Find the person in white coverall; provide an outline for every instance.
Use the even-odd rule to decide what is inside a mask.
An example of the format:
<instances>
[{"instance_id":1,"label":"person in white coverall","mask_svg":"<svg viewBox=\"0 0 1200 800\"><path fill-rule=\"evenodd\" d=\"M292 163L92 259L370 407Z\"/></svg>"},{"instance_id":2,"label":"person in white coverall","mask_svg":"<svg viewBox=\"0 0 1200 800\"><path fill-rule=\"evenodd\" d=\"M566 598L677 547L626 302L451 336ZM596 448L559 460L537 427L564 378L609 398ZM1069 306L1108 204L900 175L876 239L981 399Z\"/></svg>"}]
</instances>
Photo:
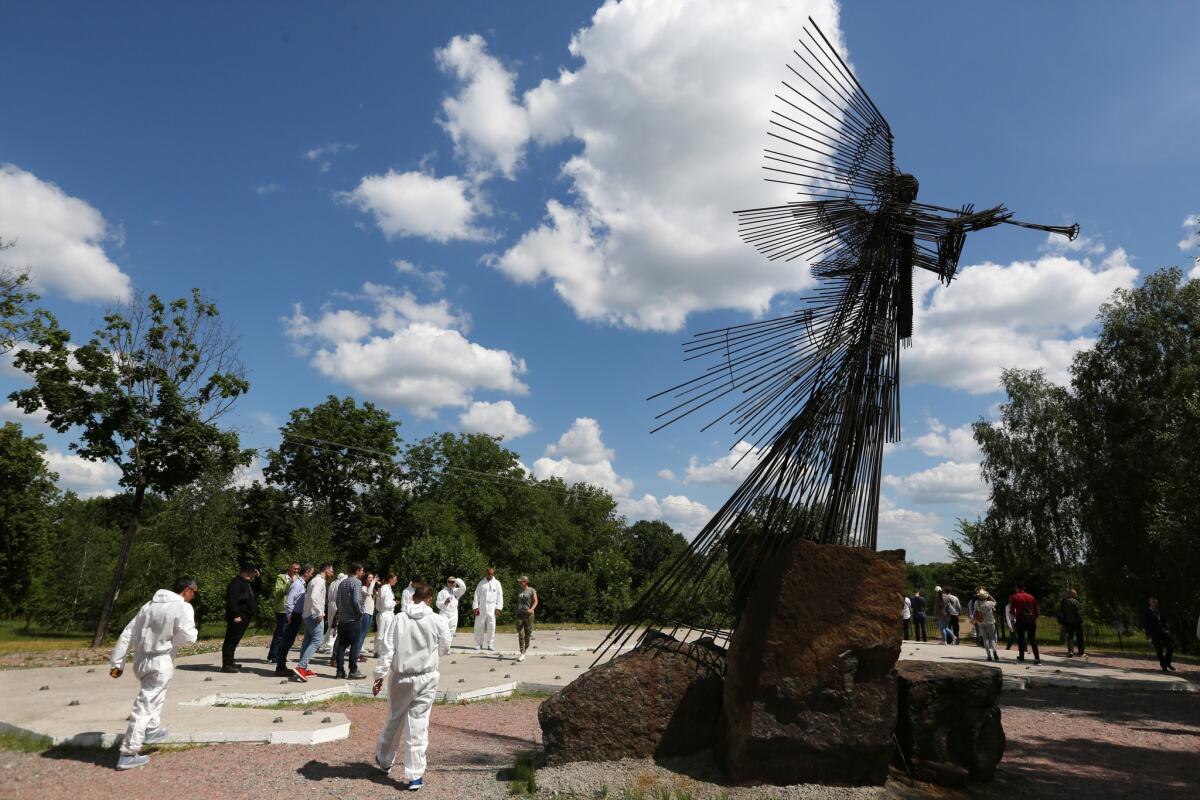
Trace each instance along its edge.
<instances>
[{"instance_id":1,"label":"person in white coverall","mask_svg":"<svg viewBox=\"0 0 1200 800\"><path fill-rule=\"evenodd\" d=\"M458 604L461 597L465 594L466 584L462 579L451 576L447 578L446 586L439 591L436 600L436 609L447 621L452 640L457 630L459 619Z\"/></svg>"},{"instance_id":2,"label":"person in white coverall","mask_svg":"<svg viewBox=\"0 0 1200 800\"><path fill-rule=\"evenodd\" d=\"M402 590L399 602L401 611L406 610L412 603L416 585L421 582L420 579L412 579L406 587Z\"/></svg>"},{"instance_id":3,"label":"person in white coverall","mask_svg":"<svg viewBox=\"0 0 1200 800\"><path fill-rule=\"evenodd\" d=\"M393 622L396 603L394 592L394 587L399 579L394 572L388 572L375 599L375 615L376 635L373 648L376 658L381 651L382 641L387 635L388 626Z\"/></svg>"},{"instance_id":4,"label":"person in white coverall","mask_svg":"<svg viewBox=\"0 0 1200 800\"><path fill-rule=\"evenodd\" d=\"M487 567L485 579L481 580L476 588L472 605L475 618L474 627L476 645L475 650L480 651L486 645L487 651L495 650L496 622L503 608L503 587L495 577L495 568Z\"/></svg>"},{"instance_id":5,"label":"person in white coverall","mask_svg":"<svg viewBox=\"0 0 1200 800\"><path fill-rule=\"evenodd\" d=\"M373 694L378 695L386 679L389 704L389 717L377 741L375 760L379 769L388 773L403 747L404 779L409 790L421 789L426 766L429 720L439 681L439 657L450 652L450 635L445 619L430 607L434 594L429 584L419 583L415 588L412 605L395 616L383 645L374 674Z\"/></svg>"},{"instance_id":6,"label":"person in white coverall","mask_svg":"<svg viewBox=\"0 0 1200 800\"><path fill-rule=\"evenodd\" d=\"M199 589L193 577L183 577L176 581L172 591L158 590L150 601L143 606L121 633L110 659L110 675L117 679L123 674L126 655L133 649L133 671L141 685L129 717L129 723L121 744L117 769L128 769L142 766L148 762L148 756L139 754L142 745L164 741L168 735L161 722L166 690L174 672L174 650L179 646L194 643L198 636L191 602Z\"/></svg>"},{"instance_id":7,"label":"person in white coverall","mask_svg":"<svg viewBox=\"0 0 1200 800\"><path fill-rule=\"evenodd\" d=\"M322 653L331 653L336 637L336 630L337 594L341 581L346 578L346 573L338 573L334 581L327 585L326 595L325 638L317 652Z\"/></svg>"}]
</instances>

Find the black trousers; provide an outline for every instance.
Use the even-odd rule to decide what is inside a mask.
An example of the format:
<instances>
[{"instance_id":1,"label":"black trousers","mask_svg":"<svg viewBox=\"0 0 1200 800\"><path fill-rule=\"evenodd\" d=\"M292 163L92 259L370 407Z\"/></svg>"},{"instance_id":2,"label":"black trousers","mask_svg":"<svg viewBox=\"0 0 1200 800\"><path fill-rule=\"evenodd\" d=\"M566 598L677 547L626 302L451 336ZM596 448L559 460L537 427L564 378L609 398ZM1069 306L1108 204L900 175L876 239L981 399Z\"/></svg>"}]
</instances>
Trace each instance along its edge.
<instances>
[{"instance_id":1,"label":"black trousers","mask_svg":"<svg viewBox=\"0 0 1200 800\"><path fill-rule=\"evenodd\" d=\"M287 615L283 613L275 613L276 623L269 649L268 656L268 661L275 661L278 654L278 645L283 636L287 626Z\"/></svg>"},{"instance_id":2,"label":"black trousers","mask_svg":"<svg viewBox=\"0 0 1200 800\"><path fill-rule=\"evenodd\" d=\"M226 629L222 649L222 667L234 667L235 652L238 645L249 626L250 619L243 617L241 622L227 621Z\"/></svg>"},{"instance_id":3,"label":"black trousers","mask_svg":"<svg viewBox=\"0 0 1200 800\"><path fill-rule=\"evenodd\" d=\"M361 626L360 620L338 622L337 628L337 636L334 648L334 656L337 673L352 672L358 672L359 643ZM350 670L345 670L344 665L344 658L348 647L349 654Z\"/></svg>"},{"instance_id":4,"label":"black trousers","mask_svg":"<svg viewBox=\"0 0 1200 800\"><path fill-rule=\"evenodd\" d=\"M294 612L287 623L283 633L280 638L278 645L276 662L278 671L286 669L287 657L296 639L302 624L302 613Z\"/></svg>"},{"instance_id":5,"label":"black trousers","mask_svg":"<svg viewBox=\"0 0 1200 800\"><path fill-rule=\"evenodd\" d=\"M1171 666L1173 655L1173 646L1169 635L1161 635L1153 638L1153 642L1161 668L1166 669Z\"/></svg>"},{"instance_id":6,"label":"black trousers","mask_svg":"<svg viewBox=\"0 0 1200 800\"><path fill-rule=\"evenodd\" d=\"M926 615L922 614L916 614L914 617L914 632L916 641L927 642Z\"/></svg>"},{"instance_id":7,"label":"black trousers","mask_svg":"<svg viewBox=\"0 0 1200 800\"><path fill-rule=\"evenodd\" d=\"M1068 653L1072 652L1073 648L1077 650L1079 655L1085 654L1085 641L1082 623L1066 623L1064 627L1066 638L1066 644Z\"/></svg>"},{"instance_id":8,"label":"black trousers","mask_svg":"<svg viewBox=\"0 0 1200 800\"><path fill-rule=\"evenodd\" d=\"M911 638L911 619L903 619L903 639L907 640Z\"/></svg>"},{"instance_id":9,"label":"black trousers","mask_svg":"<svg viewBox=\"0 0 1200 800\"><path fill-rule=\"evenodd\" d=\"M1016 632L1019 652L1019 657L1023 660L1027 647L1032 649L1035 660L1040 660L1040 655L1038 646L1036 640L1036 620L1028 620L1018 619L1014 627Z\"/></svg>"}]
</instances>

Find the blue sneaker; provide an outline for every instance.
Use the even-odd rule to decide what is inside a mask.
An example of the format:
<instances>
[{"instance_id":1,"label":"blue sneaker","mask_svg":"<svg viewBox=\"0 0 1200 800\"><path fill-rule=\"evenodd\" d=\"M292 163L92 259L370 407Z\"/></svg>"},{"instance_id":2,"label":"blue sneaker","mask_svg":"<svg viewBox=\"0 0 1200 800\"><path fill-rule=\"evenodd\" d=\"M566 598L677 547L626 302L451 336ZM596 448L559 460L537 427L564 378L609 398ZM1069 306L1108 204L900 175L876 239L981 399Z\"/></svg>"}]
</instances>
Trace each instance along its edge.
<instances>
[{"instance_id":1,"label":"blue sneaker","mask_svg":"<svg viewBox=\"0 0 1200 800\"><path fill-rule=\"evenodd\" d=\"M422 787L423 783L422 779L418 778L413 780L409 782L407 786L407 790L412 791L417 791Z\"/></svg>"}]
</instances>

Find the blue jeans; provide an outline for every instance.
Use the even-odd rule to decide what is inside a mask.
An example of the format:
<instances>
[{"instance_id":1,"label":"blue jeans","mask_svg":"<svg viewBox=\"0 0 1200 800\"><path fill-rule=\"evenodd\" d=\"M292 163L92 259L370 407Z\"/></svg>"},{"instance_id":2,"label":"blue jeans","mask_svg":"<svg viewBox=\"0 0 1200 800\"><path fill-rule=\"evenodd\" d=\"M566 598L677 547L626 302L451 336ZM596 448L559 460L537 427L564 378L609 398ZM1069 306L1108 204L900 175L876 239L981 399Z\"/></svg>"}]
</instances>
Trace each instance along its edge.
<instances>
[{"instance_id":1,"label":"blue jeans","mask_svg":"<svg viewBox=\"0 0 1200 800\"><path fill-rule=\"evenodd\" d=\"M310 661L324 637L324 618L305 617L303 621L305 632L301 648L301 655L297 665L303 669L307 669Z\"/></svg>"},{"instance_id":2,"label":"blue jeans","mask_svg":"<svg viewBox=\"0 0 1200 800\"><path fill-rule=\"evenodd\" d=\"M361 631L357 643L357 651L361 652L372 623L373 615L369 613L364 613L361 618L360 623Z\"/></svg>"},{"instance_id":3,"label":"blue jeans","mask_svg":"<svg viewBox=\"0 0 1200 800\"><path fill-rule=\"evenodd\" d=\"M285 633L287 625L287 614L277 612L275 615L276 623L269 649L268 656L268 662L274 662L277 660L279 644Z\"/></svg>"}]
</instances>

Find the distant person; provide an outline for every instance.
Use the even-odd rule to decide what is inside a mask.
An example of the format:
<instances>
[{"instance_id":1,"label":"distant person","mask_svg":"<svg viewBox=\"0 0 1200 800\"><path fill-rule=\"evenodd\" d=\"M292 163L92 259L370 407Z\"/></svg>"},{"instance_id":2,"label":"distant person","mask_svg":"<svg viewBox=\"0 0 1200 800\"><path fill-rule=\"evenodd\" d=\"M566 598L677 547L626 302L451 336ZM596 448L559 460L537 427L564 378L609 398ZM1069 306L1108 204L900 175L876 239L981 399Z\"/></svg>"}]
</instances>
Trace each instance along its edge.
<instances>
[{"instance_id":1,"label":"distant person","mask_svg":"<svg viewBox=\"0 0 1200 800\"><path fill-rule=\"evenodd\" d=\"M317 674L309 668L311 661L323 639L328 588L327 583L333 576L333 564L326 562L320 566L319 572L309 581L306 591L302 615L304 630L300 657L293 671L301 681L306 682L310 678Z\"/></svg>"},{"instance_id":2,"label":"distant person","mask_svg":"<svg viewBox=\"0 0 1200 800\"><path fill-rule=\"evenodd\" d=\"M906 640L910 639L911 633L912 605L911 599L901 593L900 598L902 602L903 639Z\"/></svg>"},{"instance_id":3,"label":"distant person","mask_svg":"<svg viewBox=\"0 0 1200 800\"><path fill-rule=\"evenodd\" d=\"M960 615L962 611L961 602L948 586L945 590L944 609L947 620L947 644L959 645L960 621Z\"/></svg>"},{"instance_id":4,"label":"distant person","mask_svg":"<svg viewBox=\"0 0 1200 800\"><path fill-rule=\"evenodd\" d=\"M972 636L978 646L980 644L979 640L978 631L974 626L974 606L978 598L978 593L983 588L978 586L976 592L972 593L968 598L966 607L967 617L972 623Z\"/></svg>"},{"instance_id":5,"label":"distant person","mask_svg":"<svg viewBox=\"0 0 1200 800\"><path fill-rule=\"evenodd\" d=\"M398 576L393 572L388 572L385 579L381 583L375 601L375 620L376 634L373 647L373 652L377 658L381 650L382 640L387 634L386 627L393 622L396 609L396 603L394 588L398 581Z\"/></svg>"},{"instance_id":6,"label":"distant person","mask_svg":"<svg viewBox=\"0 0 1200 800\"><path fill-rule=\"evenodd\" d=\"M303 624L303 612L306 602L307 583L314 576L314 567L310 564L304 564L298 577L289 588L285 602L285 612L287 616L287 626L278 646L275 675L289 677L294 673L286 666L287 658Z\"/></svg>"},{"instance_id":7,"label":"distant person","mask_svg":"<svg viewBox=\"0 0 1200 800\"><path fill-rule=\"evenodd\" d=\"M1032 650L1034 658L1034 665L1040 665L1040 654L1036 639L1037 631L1036 625L1038 616L1038 609L1036 601L1033 596L1025 592L1024 583L1018 582L1015 586L1016 591L1009 599L1013 614L1014 622L1013 626L1016 633L1019 653L1018 662L1024 662L1027 648Z\"/></svg>"},{"instance_id":8,"label":"distant person","mask_svg":"<svg viewBox=\"0 0 1200 800\"><path fill-rule=\"evenodd\" d=\"M377 740L375 759L377 767L387 774L395 762L398 752L403 751L404 779L408 791L421 789L426 766L429 720L439 681L439 658L450 652L450 633L444 618L430 607L433 596L432 586L419 582L414 588L413 603L395 617L382 643L382 649L374 673L373 695L378 695L386 679L388 683L388 719Z\"/></svg>"},{"instance_id":9,"label":"distant person","mask_svg":"<svg viewBox=\"0 0 1200 800\"><path fill-rule=\"evenodd\" d=\"M940 586L935 586L934 611L934 616L938 624L940 638L943 644L946 644L948 639L948 617L945 610L945 590Z\"/></svg>"},{"instance_id":10,"label":"distant person","mask_svg":"<svg viewBox=\"0 0 1200 800\"><path fill-rule=\"evenodd\" d=\"M1143 628L1154 647L1159 661L1161 670L1165 672L1177 670L1173 664L1173 648L1169 626L1167 618L1160 608L1158 599L1154 596L1149 596L1148 607L1143 614Z\"/></svg>"},{"instance_id":11,"label":"distant person","mask_svg":"<svg viewBox=\"0 0 1200 800\"><path fill-rule=\"evenodd\" d=\"M927 642L927 632L926 625L927 621L926 612L926 600L921 591L919 590L914 593L911 602L913 617L915 640L921 642Z\"/></svg>"},{"instance_id":12,"label":"distant person","mask_svg":"<svg viewBox=\"0 0 1200 800\"><path fill-rule=\"evenodd\" d=\"M327 587L327 593L325 623L325 640L318 649L317 653L332 653L332 648L336 638L337 606L337 594L341 582L347 577L345 573L338 573L335 579ZM334 660L331 656L329 665L333 666Z\"/></svg>"},{"instance_id":13,"label":"distant person","mask_svg":"<svg viewBox=\"0 0 1200 800\"><path fill-rule=\"evenodd\" d=\"M360 619L359 638L357 644L357 663L364 663L368 659L363 652L363 648L374 618L375 603L379 587L378 573L368 572L362 587L363 601L363 612ZM357 672L357 666L353 669Z\"/></svg>"},{"instance_id":14,"label":"distant person","mask_svg":"<svg viewBox=\"0 0 1200 800\"><path fill-rule=\"evenodd\" d=\"M166 691L174 670L174 654L177 647L196 642L198 635L194 620L194 610L191 604L198 591L197 581L191 577L182 577L176 581L171 591L159 589L150 601L143 606L123 630L110 657L110 675L117 679L123 674L126 656L132 647L134 653L133 672L141 683L129 716L129 723L121 743L117 769L124 770L142 766L149 762L148 756L139 754L142 745L165 741L169 732L160 725Z\"/></svg>"},{"instance_id":15,"label":"distant person","mask_svg":"<svg viewBox=\"0 0 1200 800\"><path fill-rule=\"evenodd\" d=\"M272 662L276 661L279 642L282 638L287 625L287 616L284 610L288 590L300 569L300 564L296 562L291 562L283 573L277 574L272 594L275 617L275 626L268 652L267 661Z\"/></svg>"},{"instance_id":16,"label":"distant person","mask_svg":"<svg viewBox=\"0 0 1200 800\"><path fill-rule=\"evenodd\" d=\"M1062 601L1060 610L1067 651L1067 657L1073 657L1076 648L1080 657L1087 659L1083 627L1083 613L1076 589L1070 589L1067 595Z\"/></svg>"},{"instance_id":17,"label":"distant person","mask_svg":"<svg viewBox=\"0 0 1200 800\"><path fill-rule=\"evenodd\" d=\"M520 576L518 580L518 590L515 607L515 614L519 653L517 661L524 661L532 634L534 623L535 611L539 604L537 590L529 586L529 579L525 576Z\"/></svg>"},{"instance_id":18,"label":"distant person","mask_svg":"<svg viewBox=\"0 0 1200 800\"><path fill-rule=\"evenodd\" d=\"M236 648L257 613L257 598L252 581L260 574L255 566L248 562L243 562L239 571L227 587L225 606L226 629L222 649L222 673L237 673L242 666L235 662Z\"/></svg>"},{"instance_id":19,"label":"distant person","mask_svg":"<svg viewBox=\"0 0 1200 800\"><path fill-rule=\"evenodd\" d=\"M475 621L474 625L476 652L481 651L486 644L486 650L495 651L496 622L503 609L503 590L501 584L495 577L495 569L489 566L486 570L486 577L477 584L472 605Z\"/></svg>"},{"instance_id":20,"label":"distant person","mask_svg":"<svg viewBox=\"0 0 1200 800\"><path fill-rule=\"evenodd\" d=\"M1005 606L1003 615L1007 625L1007 630L1006 651L1010 650L1016 639L1015 626L1015 616L1014 618L1011 602L1007 602Z\"/></svg>"},{"instance_id":21,"label":"distant person","mask_svg":"<svg viewBox=\"0 0 1200 800\"><path fill-rule=\"evenodd\" d=\"M981 587L978 592L973 607L973 626L978 631L980 644L985 650L987 661L1000 661L996 648L997 641L996 620L996 602L986 590Z\"/></svg>"},{"instance_id":22,"label":"distant person","mask_svg":"<svg viewBox=\"0 0 1200 800\"><path fill-rule=\"evenodd\" d=\"M406 610L409 605L413 602L413 598L415 591L415 587L422 582L420 578L412 578L406 587L402 590L400 598L400 611Z\"/></svg>"},{"instance_id":23,"label":"distant person","mask_svg":"<svg viewBox=\"0 0 1200 800\"><path fill-rule=\"evenodd\" d=\"M459 600L466 592L466 584L462 579L454 576L449 576L444 587L439 592L436 599L437 611L446 619L450 632L452 640L457 630L459 619Z\"/></svg>"},{"instance_id":24,"label":"distant person","mask_svg":"<svg viewBox=\"0 0 1200 800\"><path fill-rule=\"evenodd\" d=\"M365 606L362 578L364 574L363 566L359 563L350 563L348 576L339 584L337 602L338 628L334 651L334 658L337 679L360 679L366 676L358 670L358 662L361 622ZM345 670L347 649L349 653L350 674Z\"/></svg>"}]
</instances>

